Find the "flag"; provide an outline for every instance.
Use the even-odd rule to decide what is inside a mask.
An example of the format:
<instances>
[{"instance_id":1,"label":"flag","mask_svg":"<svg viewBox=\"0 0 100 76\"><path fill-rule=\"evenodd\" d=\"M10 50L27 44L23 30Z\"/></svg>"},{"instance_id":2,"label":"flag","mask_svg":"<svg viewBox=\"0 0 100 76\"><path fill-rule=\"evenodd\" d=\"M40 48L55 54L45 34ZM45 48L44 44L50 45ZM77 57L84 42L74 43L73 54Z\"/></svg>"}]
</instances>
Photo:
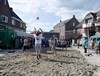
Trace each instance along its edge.
<instances>
[{"instance_id":1,"label":"flag","mask_svg":"<svg viewBox=\"0 0 100 76\"><path fill-rule=\"evenodd\" d=\"M38 20L39 20L39 17L35 18Z\"/></svg>"}]
</instances>

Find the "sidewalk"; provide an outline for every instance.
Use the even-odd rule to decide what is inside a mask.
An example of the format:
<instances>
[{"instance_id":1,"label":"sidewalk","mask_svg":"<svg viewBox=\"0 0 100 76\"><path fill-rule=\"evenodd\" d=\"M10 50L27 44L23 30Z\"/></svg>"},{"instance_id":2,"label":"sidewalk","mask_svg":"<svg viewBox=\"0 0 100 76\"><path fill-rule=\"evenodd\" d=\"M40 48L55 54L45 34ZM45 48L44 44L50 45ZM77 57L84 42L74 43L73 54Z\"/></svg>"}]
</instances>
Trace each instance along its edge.
<instances>
[{"instance_id":1,"label":"sidewalk","mask_svg":"<svg viewBox=\"0 0 100 76\"><path fill-rule=\"evenodd\" d=\"M84 51L83 47L81 47L77 48L77 46L73 46L72 48L77 50L81 52L81 53L85 58L87 61L93 65L96 65L97 66L97 70L96 74L98 74L95 76L100 76L100 55L95 53L92 49L88 49L87 51L88 51L86 55L84 52ZM89 56L87 55L90 54ZM92 54L92 55L91 56L91 54Z\"/></svg>"},{"instance_id":2,"label":"sidewalk","mask_svg":"<svg viewBox=\"0 0 100 76\"><path fill-rule=\"evenodd\" d=\"M7 49L9 50L0 50L0 56L2 56L9 53L9 54L12 53L10 54L14 53L17 53L21 51L21 49L15 49L11 50Z\"/></svg>"}]
</instances>

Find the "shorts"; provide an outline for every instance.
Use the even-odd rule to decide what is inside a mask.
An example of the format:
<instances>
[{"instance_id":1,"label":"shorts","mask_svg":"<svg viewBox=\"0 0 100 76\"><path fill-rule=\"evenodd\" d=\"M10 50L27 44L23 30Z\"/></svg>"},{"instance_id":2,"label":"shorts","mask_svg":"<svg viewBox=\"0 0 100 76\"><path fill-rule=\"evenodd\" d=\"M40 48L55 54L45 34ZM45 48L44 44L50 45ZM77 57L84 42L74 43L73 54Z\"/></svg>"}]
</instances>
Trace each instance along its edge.
<instances>
[{"instance_id":1,"label":"shorts","mask_svg":"<svg viewBox=\"0 0 100 76\"><path fill-rule=\"evenodd\" d=\"M40 52L41 50L41 44L35 44L35 50L36 52Z\"/></svg>"}]
</instances>

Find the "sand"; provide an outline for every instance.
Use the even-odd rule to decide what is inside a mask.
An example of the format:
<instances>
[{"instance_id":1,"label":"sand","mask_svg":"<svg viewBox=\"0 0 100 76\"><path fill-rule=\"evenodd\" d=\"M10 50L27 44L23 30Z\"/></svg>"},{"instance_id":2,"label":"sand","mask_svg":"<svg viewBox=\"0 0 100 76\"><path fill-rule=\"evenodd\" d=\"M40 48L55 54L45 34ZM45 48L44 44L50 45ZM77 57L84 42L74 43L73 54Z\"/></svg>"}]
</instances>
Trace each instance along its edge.
<instances>
[{"instance_id":1,"label":"sand","mask_svg":"<svg viewBox=\"0 0 100 76\"><path fill-rule=\"evenodd\" d=\"M42 54L42 58L38 60L37 58L36 60L35 52L29 51L15 53L11 54L7 54L3 56L0 57L0 76L95 76L94 72L96 71L96 66L92 65L86 61L86 59L82 56L80 52L75 50L69 49L67 50L57 50L57 55L53 54L52 51L48 51L47 53Z\"/></svg>"}]
</instances>

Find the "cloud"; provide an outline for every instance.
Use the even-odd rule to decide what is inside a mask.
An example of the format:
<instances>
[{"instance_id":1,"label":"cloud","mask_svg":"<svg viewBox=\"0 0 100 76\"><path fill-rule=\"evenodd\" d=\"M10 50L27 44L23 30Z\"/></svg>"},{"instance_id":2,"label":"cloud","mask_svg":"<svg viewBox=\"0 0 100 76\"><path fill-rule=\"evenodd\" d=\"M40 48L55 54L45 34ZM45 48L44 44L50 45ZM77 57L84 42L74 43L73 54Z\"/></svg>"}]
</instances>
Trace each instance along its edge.
<instances>
[{"instance_id":1,"label":"cloud","mask_svg":"<svg viewBox=\"0 0 100 76\"><path fill-rule=\"evenodd\" d=\"M40 21L36 20L37 21L33 21L33 19L30 19L27 23L27 25L30 25L28 26L27 27L27 32L31 32L34 31L34 27L38 30L40 28L44 29L42 30L46 32L51 30L51 26L52 28L54 24L50 24L49 22L44 23Z\"/></svg>"},{"instance_id":2,"label":"cloud","mask_svg":"<svg viewBox=\"0 0 100 76\"><path fill-rule=\"evenodd\" d=\"M9 1L11 5L11 7L13 7L15 11L17 10L21 11L25 13L30 13L30 12L35 14L36 13L37 13L39 9L38 9L41 5L41 0L33 0L35 1L31 0L9 0Z\"/></svg>"},{"instance_id":3,"label":"cloud","mask_svg":"<svg viewBox=\"0 0 100 76\"><path fill-rule=\"evenodd\" d=\"M79 20L83 20L82 19L86 14L88 12L93 11L94 12L100 10L99 5L100 7L100 3L99 0L94 0L96 1L92 0L93 1L87 0L69 0L71 1L65 0L56 0L53 2L54 1L50 2L49 0L47 6L46 4L47 7L42 8L47 12L51 12L58 16L62 19L64 20L65 19L72 17L72 15L76 15L77 16Z\"/></svg>"},{"instance_id":4,"label":"cloud","mask_svg":"<svg viewBox=\"0 0 100 76\"><path fill-rule=\"evenodd\" d=\"M22 20L26 22L27 26L27 31L33 31L34 26L35 27L37 28L41 27L44 31L49 31L54 28L52 27L59 22L56 20L65 20L73 17L74 14L79 21L80 21L84 18L86 14L92 11L95 12L99 10L100 10L100 4L99 0L69 0L71 1L67 0L9 0L11 8L12 6L14 10L18 15L18 16L22 18ZM38 16L41 16L42 20L40 20L36 21L36 17ZM49 15L48 15L50 18L50 19L49 21L47 15L48 13ZM52 23L50 22L51 18L52 18ZM49 16L50 14L51 15L51 17L50 16ZM56 18L57 18L59 19L54 19ZM46 17L44 17L45 15ZM54 20L54 23L53 21Z\"/></svg>"}]
</instances>

